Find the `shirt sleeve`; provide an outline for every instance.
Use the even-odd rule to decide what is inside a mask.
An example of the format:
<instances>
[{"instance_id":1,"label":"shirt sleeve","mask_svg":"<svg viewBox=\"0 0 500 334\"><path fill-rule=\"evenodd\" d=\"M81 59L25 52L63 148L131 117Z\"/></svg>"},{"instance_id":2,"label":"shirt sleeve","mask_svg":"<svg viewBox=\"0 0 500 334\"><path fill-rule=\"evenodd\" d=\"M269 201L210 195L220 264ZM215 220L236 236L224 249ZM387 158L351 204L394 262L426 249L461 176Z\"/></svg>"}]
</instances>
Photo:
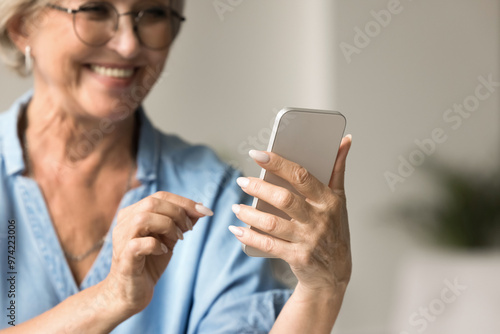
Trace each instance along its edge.
<instances>
[{"instance_id":1,"label":"shirt sleeve","mask_svg":"<svg viewBox=\"0 0 500 334\"><path fill-rule=\"evenodd\" d=\"M281 310L291 294L290 290L273 289L268 291L255 293L237 298L225 297L220 298L212 307L210 311L201 323L197 333L227 334L232 333L250 333L255 334L268 333L272 327Z\"/></svg>"},{"instance_id":2,"label":"shirt sleeve","mask_svg":"<svg viewBox=\"0 0 500 334\"><path fill-rule=\"evenodd\" d=\"M214 213L213 219L207 223L210 227L207 231L206 238L201 257L200 265L194 290L194 300L188 333L204 334L241 333L268 333L272 327L279 313L290 296L292 291L274 277L270 259L249 257L242 250L240 241L227 229L228 225L246 226L237 219L231 209L231 205L236 203L251 204L252 198L241 191L235 180L241 174L230 168L226 171L212 206Z\"/></svg>"}]
</instances>

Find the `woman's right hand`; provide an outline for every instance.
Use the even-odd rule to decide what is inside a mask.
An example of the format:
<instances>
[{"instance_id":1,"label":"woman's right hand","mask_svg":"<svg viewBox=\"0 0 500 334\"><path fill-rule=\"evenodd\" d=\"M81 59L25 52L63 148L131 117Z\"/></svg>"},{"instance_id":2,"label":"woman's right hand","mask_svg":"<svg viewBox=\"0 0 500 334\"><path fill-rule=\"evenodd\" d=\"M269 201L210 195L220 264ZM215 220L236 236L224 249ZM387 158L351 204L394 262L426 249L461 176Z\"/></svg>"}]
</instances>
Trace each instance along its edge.
<instances>
[{"instance_id":1,"label":"woman's right hand","mask_svg":"<svg viewBox=\"0 0 500 334\"><path fill-rule=\"evenodd\" d=\"M183 239L183 233L191 229L200 217L213 214L210 210L195 202L181 196L166 192L158 192L130 206L123 209L118 213L117 224L113 232L113 255L110 273L101 286L106 289L105 293L121 304L120 309L130 316L144 309L152 299L154 288L168 264L172 256L172 250L179 239Z\"/></svg>"},{"instance_id":2,"label":"woman's right hand","mask_svg":"<svg viewBox=\"0 0 500 334\"><path fill-rule=\"evenodd\" d=\"M110 273L103 281L69 297L51 309L21 324L0 331L2 334L29 333L109 333L118 325L134 314L144 309L152 299L154 287L170 261L173 248L184 232L192 228L199 218L213 214L209 209L186 198L166 192L158 192L120 211L117 218L117 224L113 232L113 255ZM166 246L166 253L162 245Z\"/></svg>"}]
</instances>

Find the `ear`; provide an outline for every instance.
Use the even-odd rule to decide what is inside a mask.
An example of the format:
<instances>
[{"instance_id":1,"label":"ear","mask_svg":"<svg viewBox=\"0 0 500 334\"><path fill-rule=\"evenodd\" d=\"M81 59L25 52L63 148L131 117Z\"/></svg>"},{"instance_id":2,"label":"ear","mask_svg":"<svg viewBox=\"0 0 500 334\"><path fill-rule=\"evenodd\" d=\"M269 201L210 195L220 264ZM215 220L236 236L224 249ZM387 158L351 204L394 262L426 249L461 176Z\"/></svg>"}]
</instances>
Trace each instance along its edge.
<instances>
[{"instance_id":1,"label":"ear","mask_svg":"<svg viewBox=\"0 0 500 334\"><path fill-rule=\"evenodd\" d=\"M29 45L29 35L24 26L25 26L23 17L19 15L12 18L7 24L7 31L11 40L16 46L20 51L24 53L26 46Z\"/></svg>"}]
</instances>

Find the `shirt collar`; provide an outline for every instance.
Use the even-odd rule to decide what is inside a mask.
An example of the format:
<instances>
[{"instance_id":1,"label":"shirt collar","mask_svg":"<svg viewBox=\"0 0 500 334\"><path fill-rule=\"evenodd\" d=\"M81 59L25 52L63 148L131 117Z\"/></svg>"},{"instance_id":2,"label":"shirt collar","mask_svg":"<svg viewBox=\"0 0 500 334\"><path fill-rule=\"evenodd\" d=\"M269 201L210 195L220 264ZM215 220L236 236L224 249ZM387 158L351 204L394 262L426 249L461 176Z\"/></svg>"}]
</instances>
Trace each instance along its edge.
<instances>
[{"instance_id":1,"label":"shirt collar","mask_svg":"<svg viewBox=\"0 0 500 334\"><path fill-rule=\"evenodd\" d=\"M23 152L18 135L18 119L21 111L31 98L33 91L29 91L16 100L7 112L3 115L1 115L3 119L0 125L1 133L1 140L2 150L5 160L6 172L9 176L24 171L25 166L24 165Z\"/></svg>"},{"instance_id":2,"label":"shirt collar","mask_svg":"<svg viewBox=\"0 0 500 334\"><path fill-rule=\"evenodd\" d=\"M137 163L138 169L136 177L142 183L155 181L157 178L159 165L160 149L161 144L160 139L160 133L155 129L145 113L142 107L139 107L138 111L140 123L140 128L137 158Z\"/></svg>"},{"instance_id":3,"label":"shirt collar","mask_svg":"<svg viewBox=\"0 0 500 334\"><path fill-rule=\"evenodd\" d=\"M1 132L0 143L5 160L6 172L9 176L24 172L25 167L24 163L23 152L17 131L19 117L24 107L31 99L33 92L34 91L30 90L15 101L8 111L4 114L0 116L2 120L0 127ZM151 182L157 179L159 163L160 141L160 134L154 127L146 115L142 107L139 107L137 111L140 123L139 138L137 157L137 163L138 169L136 177L142 183Z\"/></svg>"}]
</instances>

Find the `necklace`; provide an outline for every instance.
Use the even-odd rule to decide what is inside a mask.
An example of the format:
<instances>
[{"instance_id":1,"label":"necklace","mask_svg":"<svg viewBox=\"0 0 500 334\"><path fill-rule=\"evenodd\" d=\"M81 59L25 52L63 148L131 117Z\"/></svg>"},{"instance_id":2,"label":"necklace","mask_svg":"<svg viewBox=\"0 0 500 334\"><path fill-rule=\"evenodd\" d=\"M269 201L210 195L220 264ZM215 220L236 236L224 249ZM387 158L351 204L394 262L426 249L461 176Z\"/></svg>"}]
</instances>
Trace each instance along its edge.
<instances>
[{"instance_id":1,"label":"necklace","mask_svg":"<svg viewBox=\"0 0 500 334\"><path fill-rule=\"evenodd\" d=\"M81 254L74 254L68 251L63 249L63 251L67 259L75 262L79 262L83 260L96 251L102 247L106 239L106 235L100 239L88 249L88 250ZM23 133L23 141L24 155L26 163L26 169L28 177L34 178L31 160L28 153L28 147L26 135L26 126ZM133 172L135 165L133 159L132 161L130 169L124 194L126 194L131 188Z\"/></svg>"}]
</instances>

